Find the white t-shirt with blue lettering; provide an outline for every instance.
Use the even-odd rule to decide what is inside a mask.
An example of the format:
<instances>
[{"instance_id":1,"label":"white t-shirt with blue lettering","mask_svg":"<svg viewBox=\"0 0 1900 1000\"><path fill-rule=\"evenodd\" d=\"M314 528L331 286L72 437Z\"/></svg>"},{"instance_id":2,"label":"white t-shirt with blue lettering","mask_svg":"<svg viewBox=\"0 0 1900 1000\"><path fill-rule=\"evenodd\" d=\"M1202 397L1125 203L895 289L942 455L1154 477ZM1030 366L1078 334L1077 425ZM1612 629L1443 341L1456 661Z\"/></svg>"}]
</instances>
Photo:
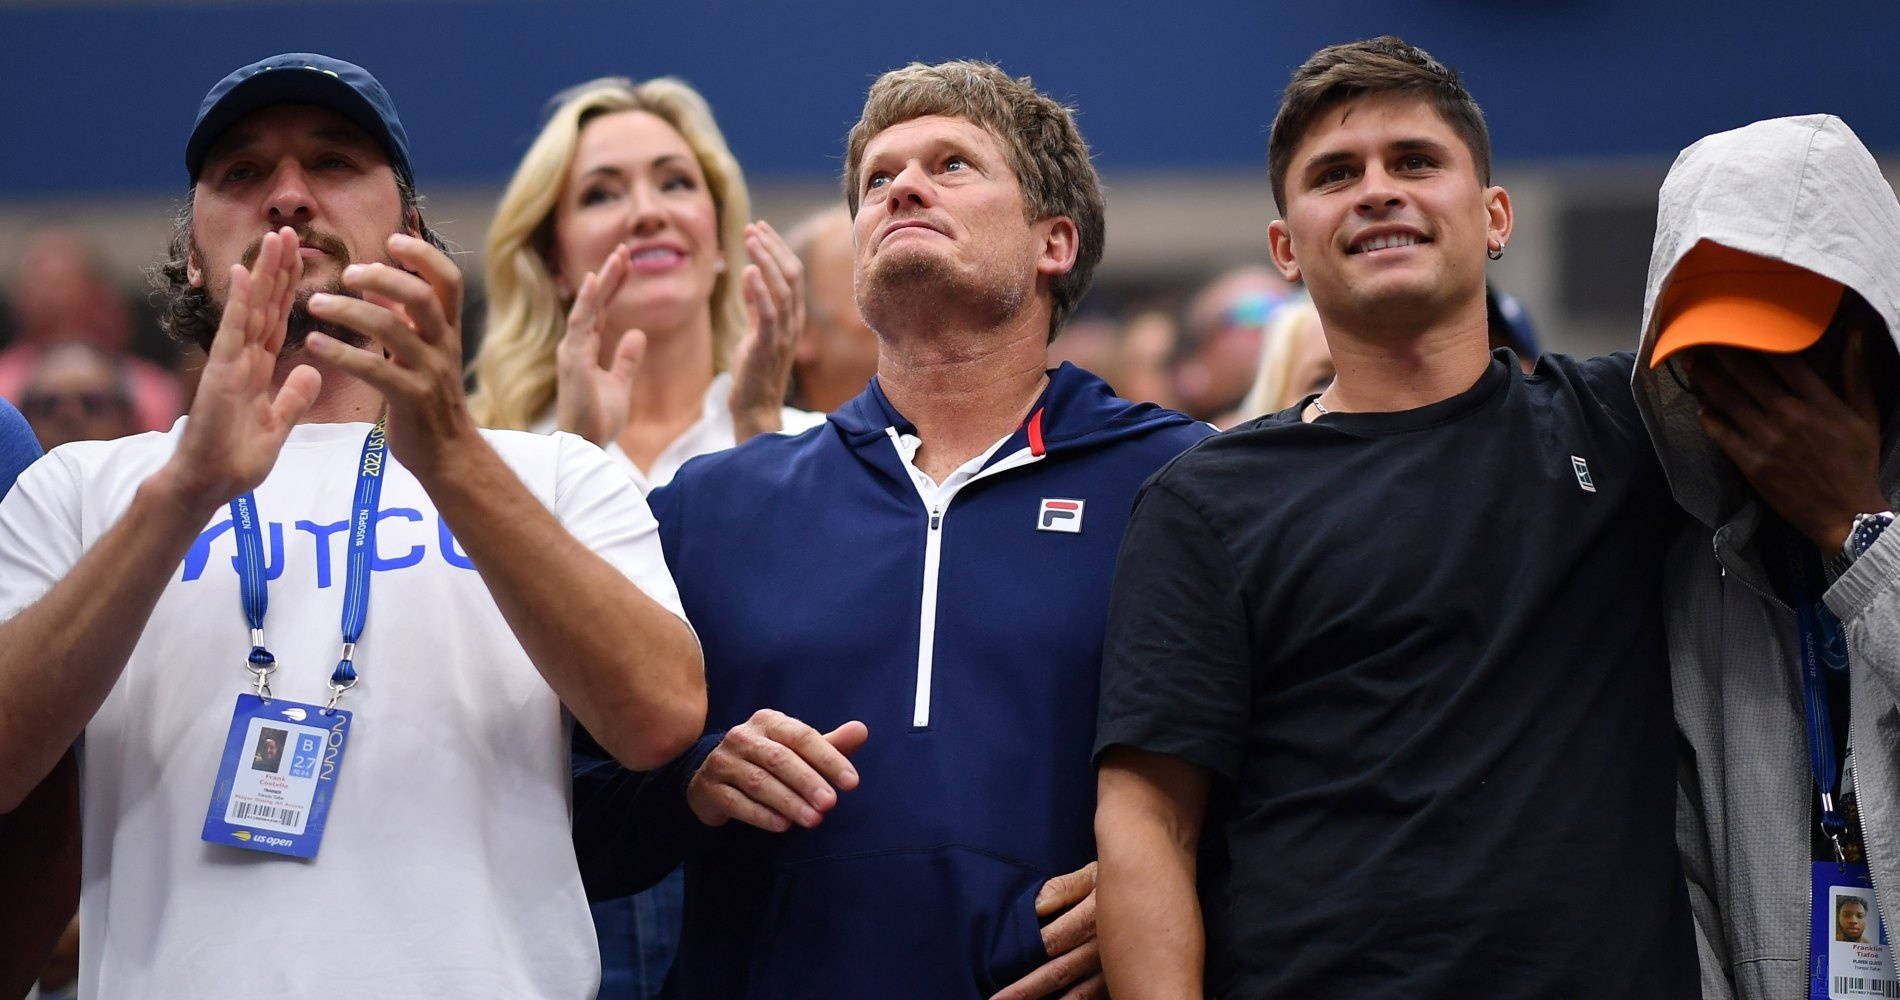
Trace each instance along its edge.
<instances>
[{"instance_id":1,"label":"white t-shirt with blue lettering","mask_svg":"<svg viewBox=\"0 0 1900 1000\"><path fill-rule=\"evenodd\" d=\"M591 998L600 977L595 939L571 844L567 718L415 477L392 463L381 494L367 624L354 658L361 680L342 703L356 714L320 853L308 862L203 842L200 837L236 695L249 690L248 628L240 603L229 512L221 508L175 572L115 687L86 730L83 763L84 882L81 910L81 996L129 1000L190 997ZM267 640L279 663L271 685L277 697L322 705L341 642L340 620L356 465L368 424L299 425L256 495L269 576ZM137 487L172 454L183 420L167 432L63 446L27 471L0 507L0 621L36 600L121 516ZM648 507L627 475L598 449L573 435L483 431L489 442L567 529L675 615L682 613Z\"/></svg>"}]
</instances>

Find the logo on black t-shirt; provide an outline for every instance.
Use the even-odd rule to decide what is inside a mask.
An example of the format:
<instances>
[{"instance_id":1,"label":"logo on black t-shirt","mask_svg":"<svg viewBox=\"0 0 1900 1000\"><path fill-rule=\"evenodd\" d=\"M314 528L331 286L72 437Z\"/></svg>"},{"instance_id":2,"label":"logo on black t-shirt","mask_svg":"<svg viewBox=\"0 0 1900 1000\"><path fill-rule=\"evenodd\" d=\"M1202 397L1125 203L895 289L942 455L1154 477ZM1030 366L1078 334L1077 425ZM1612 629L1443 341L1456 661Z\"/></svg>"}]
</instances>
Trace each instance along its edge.
<instances>
[{"instance_id":1,"label":"logo on black t-shirt","mask_svg":"<svg viewBox=\"0 0 1900 1000\"><path fill-rule=\"evenodd\" d=\"M1582 490L1593 493L1597 491L1585 458L1573 455L1571 459L1573 469L1579 485Z\"/></svg>"}]
</instances>

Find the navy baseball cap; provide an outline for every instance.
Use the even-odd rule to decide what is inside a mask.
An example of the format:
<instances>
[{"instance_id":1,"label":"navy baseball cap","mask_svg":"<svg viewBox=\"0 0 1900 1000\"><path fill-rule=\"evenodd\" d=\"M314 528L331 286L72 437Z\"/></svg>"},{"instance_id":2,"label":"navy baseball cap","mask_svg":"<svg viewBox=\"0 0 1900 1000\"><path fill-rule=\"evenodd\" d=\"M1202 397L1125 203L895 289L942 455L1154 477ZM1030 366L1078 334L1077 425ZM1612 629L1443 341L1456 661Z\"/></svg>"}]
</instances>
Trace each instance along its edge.
<instances>
[{"instance_id":1,"label":"navy baseball cap","mask_svg":"<svg viewBox=\"0 0 1900 1000\"><path fill-rule=\"evenodd\" d=\"M314 53L285 53L261 60L232 72L211 89L204 98L186 146L185 159L189 179L194 185L211 145L242 118L262 108L282 104L307 104L339 113L381 143L396 174L407 184L413 185L413 175L406 134L390 96L370 73L353 63Z\"/></svg>"}]
</instances>

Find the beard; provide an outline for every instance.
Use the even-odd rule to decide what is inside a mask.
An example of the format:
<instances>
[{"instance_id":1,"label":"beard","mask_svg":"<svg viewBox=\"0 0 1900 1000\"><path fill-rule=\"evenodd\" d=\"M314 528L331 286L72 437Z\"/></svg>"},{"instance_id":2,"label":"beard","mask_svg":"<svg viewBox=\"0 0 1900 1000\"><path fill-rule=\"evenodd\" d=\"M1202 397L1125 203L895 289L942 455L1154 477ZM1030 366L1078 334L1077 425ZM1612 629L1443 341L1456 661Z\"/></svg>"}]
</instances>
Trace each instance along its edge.
<instances>
[{"instance_id":1,"label":"beard","mask_svg":"<svg viewBox=\"0 0 1900 1000\"><path fill-rule=\"evenodd\" d=\"M318 332L351 346L361 348L369 346L371 339L365 334L329 321L318 319L310 313L308 305L310 297L318 292L360 298L357 294L345 288L339 278L331 280L321 287L297 293L289 313L286 336L278 356L283 357L301 349L310 332Z\"/></svg>"},{"instance_id":2,"label":"beard","mask_svg":"<svg viewBox=\"0 0 1900 1000\"><path fill-rule=\"evenodd\" d=\"M320 292L357 298L361 296L345 287L341 279L342 272L353 262L347 246L335 236L313 228L303 228L296 231L300 244L312 246L323 251L336 267L335 275L318 287L298 290L288 315L286 336L278 357L283 358L302 349L309 333L318 332L354 347L367 347L371 339L359 331L317 318L310 313L308 304L311 296ZM205 297L204 308L210 329L215 329L221 321L225 303ZM262 234L258 234L240 255L240 263L248 269L254 267L261 250ZM199 260L204 259L204 253L193 245ZM224 294L228 300L228 287Z\"/></svg>"},{"instance_id":3,"label":"beard","mask_svg":"<svg viewBox=\"0 0 1900 1000\"><path fill-rule=\"evenodd\" d=\"M874 258L858 277L853 291L863 317L873 330L882 331L940 319L948 309L955 309L979 326L1001 323L1022 307L1028 291L1016 283L990 283L956 269L954 263L935 253L898 253Z\"/></svg>"}]
</instances>

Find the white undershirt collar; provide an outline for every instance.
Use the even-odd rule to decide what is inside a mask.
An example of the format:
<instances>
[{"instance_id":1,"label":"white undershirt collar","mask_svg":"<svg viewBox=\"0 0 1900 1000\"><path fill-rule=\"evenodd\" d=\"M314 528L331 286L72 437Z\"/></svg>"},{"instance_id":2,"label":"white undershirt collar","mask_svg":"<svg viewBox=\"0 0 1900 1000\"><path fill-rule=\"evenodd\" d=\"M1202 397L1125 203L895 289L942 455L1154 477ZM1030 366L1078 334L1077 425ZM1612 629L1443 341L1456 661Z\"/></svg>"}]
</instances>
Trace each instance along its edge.
<instances>
[{"instance_id":1,"label":"white undershirt collar","mask_svg":"<svg viewBox=\"0 0 1900 1000\"><path fill-rule=\"evenodd\" d=\"M913 434L902 433L890 428L889 435L923 502L928 509L939 509L941 503L982 470L997 451L1014 435L1014 431L1001 437L984 451L953 470L942 484L938 484L926 473L914 464L914 458L922 444L921 438Z\"/></svg>"}]
</instances>

